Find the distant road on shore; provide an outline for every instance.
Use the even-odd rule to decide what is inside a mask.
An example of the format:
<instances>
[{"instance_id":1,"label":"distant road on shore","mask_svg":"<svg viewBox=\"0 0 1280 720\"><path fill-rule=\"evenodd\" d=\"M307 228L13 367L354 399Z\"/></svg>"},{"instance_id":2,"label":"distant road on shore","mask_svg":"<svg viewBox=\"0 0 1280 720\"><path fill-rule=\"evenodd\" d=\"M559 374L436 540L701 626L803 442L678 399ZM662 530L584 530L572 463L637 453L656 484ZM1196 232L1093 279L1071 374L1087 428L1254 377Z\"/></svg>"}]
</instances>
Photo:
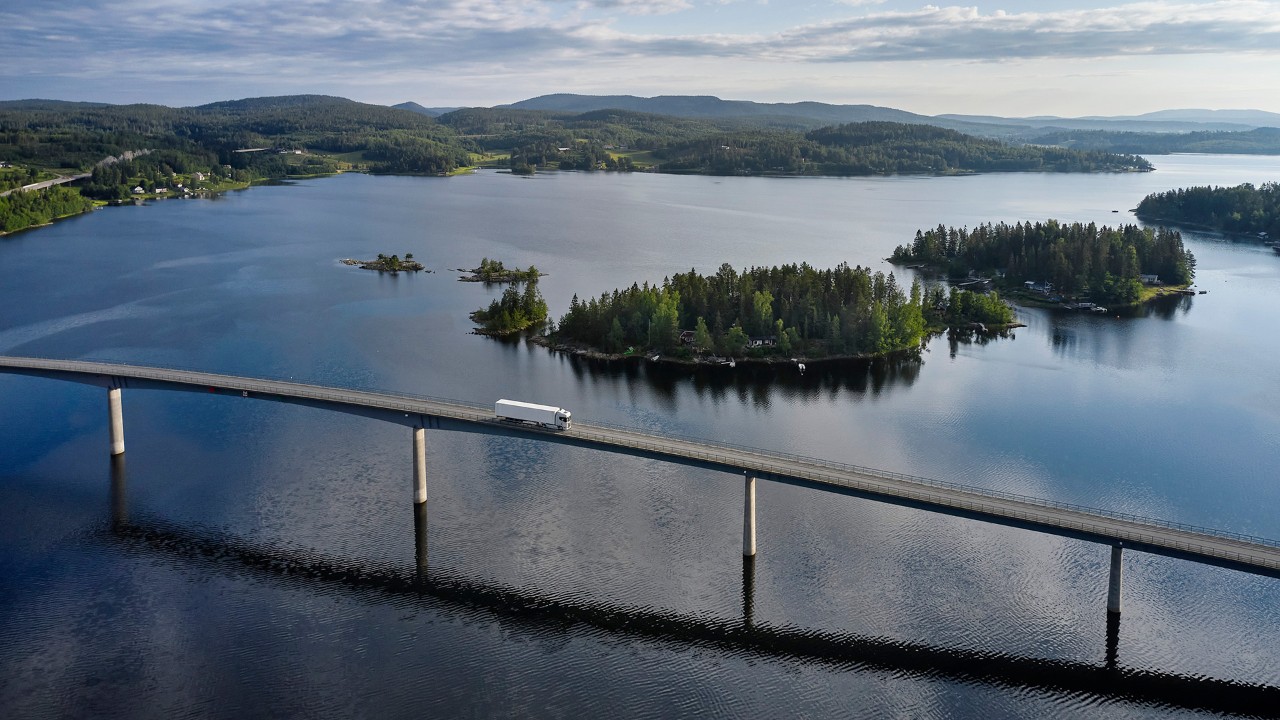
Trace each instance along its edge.
<instances>
[{"instance_id":1,"label":"distant road on shore","mask_svg":"<svg viewBox=\"0 0 1280 720\"><path fill-rule=\"evenodd\" d=\"M6 191L0 192L0 197L4 197L14 192L24 191L40 190L60 184L71 182L91 177L92 173L83 173L71 176L65 176L28 185Z\"/></svg>"}]
</instances>

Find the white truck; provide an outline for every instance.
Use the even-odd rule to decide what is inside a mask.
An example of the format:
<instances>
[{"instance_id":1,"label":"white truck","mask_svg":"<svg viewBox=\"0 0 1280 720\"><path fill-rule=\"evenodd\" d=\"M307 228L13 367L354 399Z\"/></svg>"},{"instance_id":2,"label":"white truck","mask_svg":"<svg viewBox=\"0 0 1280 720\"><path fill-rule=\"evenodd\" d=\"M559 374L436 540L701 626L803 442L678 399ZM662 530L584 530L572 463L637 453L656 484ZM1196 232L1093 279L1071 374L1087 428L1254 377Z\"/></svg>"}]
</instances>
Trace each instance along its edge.
<instances>
[{"instance_id":1,"label":"white truck","mask_svg":"<svg viewBox=\"0 0 1280 720\"><path fill-rule=\"evenodd\" d=\"M495 414L498 419L523 422L536 424L550 429L565 430L571 428L571 413L567 410L555 407L504 399L500 399L495 404Z\"/></svg>"}]
</instances>

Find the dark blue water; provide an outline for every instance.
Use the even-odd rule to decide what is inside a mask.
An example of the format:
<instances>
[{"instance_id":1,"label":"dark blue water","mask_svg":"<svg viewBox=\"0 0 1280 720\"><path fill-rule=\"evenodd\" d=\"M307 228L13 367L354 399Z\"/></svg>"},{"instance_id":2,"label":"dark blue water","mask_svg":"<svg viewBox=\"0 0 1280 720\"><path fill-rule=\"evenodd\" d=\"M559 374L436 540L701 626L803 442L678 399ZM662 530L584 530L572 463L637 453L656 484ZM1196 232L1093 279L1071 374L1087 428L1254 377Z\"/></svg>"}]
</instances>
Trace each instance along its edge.
<instances>
[{"instance_id":1,"label":"dark blue water","mask_svg":"<svg viewBox=\"0 0 1280 720\"><path fill-rule=\"evenodd\" d=\"M105 393L101 389L0 374L0 708L9 716L600 716L745 715L1165 717L1203 696L1257 697L1221 682L1280 687L1280 581L1127 552L1125 608L1114 646L1118 686L1087 679L1107 662L1106 547L762 483L758 488L760 556L746 575L740 558L741 478L519 440L429 432L428 572L418 574L407 430L307 409L181 393L125 392L126 465L113 468L107 457ZM566 406L579 418L744 444L1267 537L1280 537L1280 379L1274 311L1280 301L1280 256L1257 244L1189 234L1202 294L1130 319L1019 311L1026 328L988 343L934 339L918 365L853 364L768 377L745 369L712 373L582 361L469 334L467 315L497 291L453 279L485 256L551 273L540 284L556 315L580 297L694 268L805 261L822 268L843 261L889 270L881 259L923 227L1051 218L1118 224L1146 193L1182 186L1280 180L1275 158L1159 157L1155 174L778 180L563 173L526 179L491 173L447 179L346 176L234 193L218 199L105 210L0 241L0 353L162 365L489 402L503 396ZM434 273L389 277L339 264L379 253L415 253ZM1134 676L1166 683L1147 693Z\"/></svg>"}]
</instances>

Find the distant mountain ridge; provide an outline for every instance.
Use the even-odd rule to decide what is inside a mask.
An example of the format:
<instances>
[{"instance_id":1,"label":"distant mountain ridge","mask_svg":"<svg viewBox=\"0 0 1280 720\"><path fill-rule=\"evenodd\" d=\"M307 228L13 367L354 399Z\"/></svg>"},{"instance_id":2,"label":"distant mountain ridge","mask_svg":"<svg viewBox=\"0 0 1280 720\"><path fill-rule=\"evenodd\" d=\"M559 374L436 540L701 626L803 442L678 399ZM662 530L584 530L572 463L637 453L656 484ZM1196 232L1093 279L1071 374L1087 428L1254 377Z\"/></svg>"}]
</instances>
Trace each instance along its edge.
<instances>
[{"instance_id":1,"label":"distant mountain ridge","mask_svg":"<svg viewBox=\"0 0 1280 720\"><path fill-rule=\"evenodd\" d=\"M431 108L425 107L415 102L410 101L391 106L395 109L407 110L432 117L438 117L441 115L461 109L458 107L435 107Z\"/></svg>"},{"instance_id":2,"label":"distant mountain ridge","mask_svg":"<svg viewBox=\"0 0 1280 720\"><path fill-rule=\"evenodd\" d=\"M785 121L808 127L855 122L881 121L931 125L989 137L1029 136L1049 129L1129 131L1142 132L1245 131L1261 127L1280 127L1280 114L1256 110L1217 110L1173 109L1132 116L1092 116L1073 118L1050 116L1015 118L981 115L944 114L933 116L873 105L837 105L818 102L772 103L721 99L714 96L657 96L649 98L627 95L586 95L561 93L540 96L496 107L579 113L610 109L628 110L678 117L710 119L747 119Z\"/></svg>"},{"instance_id":3,"label":"distant mountain ridge","mask_svg":"<svg viewBox=\"0 0 1280 720\"><path fill-rule=\"evenodd\" d=\"M939 121L935 118L892 108L870 105L836 105L811 101L791 103L761 103L752 101L726 100L713 96L694 96L672 95L647 98L629 95L596 96L562 93L541 96L497 107L518 109L581 113L610 109L625 110L667 116L702 119L731 119L756 120L772 124L788 124L809 128L854 122L880 121L913 124L928 124L966 132L974 132L973 122L947 120Z\"/></svg>"}]
</instances>

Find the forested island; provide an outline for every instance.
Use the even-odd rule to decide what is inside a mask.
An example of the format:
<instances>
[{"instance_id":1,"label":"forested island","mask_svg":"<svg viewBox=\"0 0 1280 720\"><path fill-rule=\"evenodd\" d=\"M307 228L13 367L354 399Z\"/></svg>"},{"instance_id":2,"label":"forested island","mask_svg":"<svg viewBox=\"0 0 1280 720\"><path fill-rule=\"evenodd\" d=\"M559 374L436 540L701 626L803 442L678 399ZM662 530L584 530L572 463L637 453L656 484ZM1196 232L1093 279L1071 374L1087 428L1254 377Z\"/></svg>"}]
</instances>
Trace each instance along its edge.
<instances>
[{"instance_id":1,"label":"forested island","mask_svg":"<svg viewBox=\"0 0 1280 720\"><path fill-rule=\"evenodd\" d=\"M1131 225L1115 228L1080 223L1062 224L1052 220L1037 223L986 224L970 229L941 226L929 231L918 231L912 244L897 246L890 260L896 264L920 264L946 273L953 279L987 274L1006 288L1020 288L1030 284L1039 298L1085 297L1119 306L1136 304L1156 294L1149 286L1187 286L1195 276L1195 257L1184 247L1179 232L1164 228L1154 230Z\"/></svg>"},{"instance_id":2,"label":"forested island","mask_svg":"<svg viewBox=\"0 0 1280 720\"><path fill-rule=\"evenodd\" d=\"M1232 188L1202 186L1151 194L1141 201L1136 210L1137 216L1144 220L1262 237L1280 238L1280 184L1269 182L1257 187L1247 183Z\"/></svg>"},{"instance_id":3,"label":"forested island","mask_svg":"<svg viewBox=\"0 0 1280 720\"><path fill-rule=\"evenodd\" d=\"M904 291L893 276L845 264L822 271L805 264L737 271L726 263L714 274L704 276L693 270L666 278L661 285L639 284L583 301L574 295L569 310L542 342L553 347L618 357L635 354L657 354L666 359L712 362L725 358L815 359L881 355L918 348L928 332L952 325L979 323L991 328L1014 324L1014 311L997 296L935 286L926 289L917 282Z\"/></svg>"},{"instance_id":4,"label":"forested island","mask_svg":"<svg viewBox=\"0 0 1280 720\"><path fill-rule=\"evenodd\" d=\"M487 284L498 283L536 282L539 277L545 275L532 265L526 270L515 268L506 268L501 260L491 260L487 257L482 259L480 265L472 269L459 268L459 272L467 272L471 274L458 279L464 282L482 282Z\"/></svg>"},{"instance_id":5,"label":"forested island","mask_svg":"<svg viewBox=\"0 0 1280 720\"><path fill-rule=\"evenodd\" d=\"M1146 161L1134 155L1003 143L929 126L882 122L858 122L807 130L762 119L690 119L615 110L569 113L501 108L459 110L434 118L416 112L325 96L305 95L238 100L185 108L33 100L0 101L0 162L13 166L7 185L24 178L89 175L66 187L88 200L119 203L146 197L201 196L267 179L314 176L342 172L449 174L474 166L506 167L517 173L548 169L648 171L729 175L861 175L907 173L945 174L1002 171L1108 172L1152 169ZM0 199L0 226L16 230L67 214L66 193L37 190ZM34 211L31 206L57 206L57 212Z\"/></svg>"},{"instance_id":6,"label":"forested island","mask_svg":"<svg viewBox=\"0 0 1280 720\"><path fill-rule=\"evenodd\" d=\"M412 253L407 253L403 259L395 254L388 256L380 252L375 260L366 260L346 259L342 260L343 264L360 267L366 269L395 274L402 271L409 272L416 272L424 270L424 266L415 260Z\"/></svg>"}]
</instances>

